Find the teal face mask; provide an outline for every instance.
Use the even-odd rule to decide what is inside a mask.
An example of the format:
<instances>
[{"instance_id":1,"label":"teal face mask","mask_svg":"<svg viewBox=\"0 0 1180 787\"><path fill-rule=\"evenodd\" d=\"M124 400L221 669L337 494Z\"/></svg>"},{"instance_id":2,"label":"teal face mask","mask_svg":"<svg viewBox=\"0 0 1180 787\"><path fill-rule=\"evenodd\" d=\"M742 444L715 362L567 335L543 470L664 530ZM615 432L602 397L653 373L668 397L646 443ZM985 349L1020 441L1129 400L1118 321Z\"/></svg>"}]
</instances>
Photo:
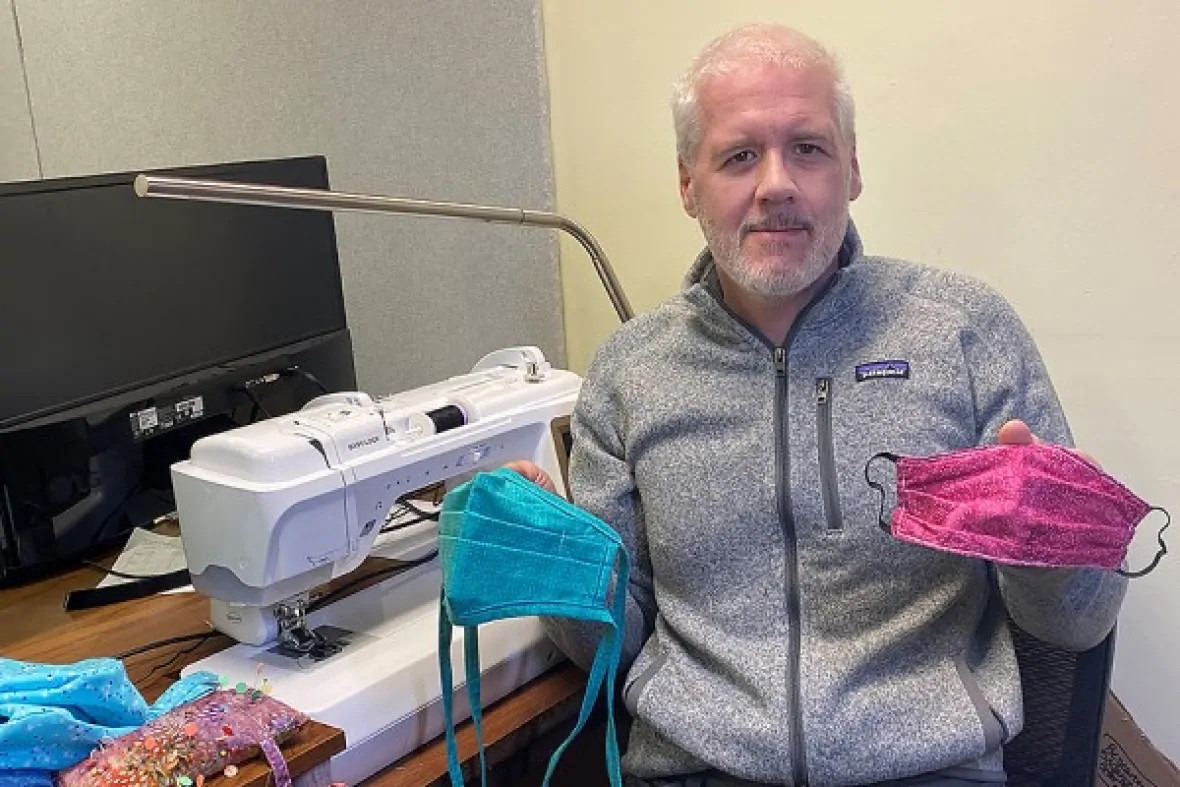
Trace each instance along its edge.
<instances>
[{"instance_id":1,"label":"teal face mask","mask_svg":"<svg viewBox=\"0 0 1180 787\"><path fill-rule=\"evenodd\" d=\"M443 586L440 603L439 656L450 775L453 786L463 786L455 740L452 704L453 684L450 657L453 624L464 628L467 687L473 722L480 749L481 783L487 783L480 723L478 625L499 619L527 616L567 617L606 624L594 658L577 724L551 757L544 780L547 786L561 755L584 726L601 689L606 691L608 726L606 738L607 769L612 787L621 786L619 753L614 718L614 690L622 643L629 560L618 534L600 520L506 468L478 475L446 496L441 510L438 544ZM613 600L607 601L612 587L617 587Z\"/></svg>"}]
</instances>

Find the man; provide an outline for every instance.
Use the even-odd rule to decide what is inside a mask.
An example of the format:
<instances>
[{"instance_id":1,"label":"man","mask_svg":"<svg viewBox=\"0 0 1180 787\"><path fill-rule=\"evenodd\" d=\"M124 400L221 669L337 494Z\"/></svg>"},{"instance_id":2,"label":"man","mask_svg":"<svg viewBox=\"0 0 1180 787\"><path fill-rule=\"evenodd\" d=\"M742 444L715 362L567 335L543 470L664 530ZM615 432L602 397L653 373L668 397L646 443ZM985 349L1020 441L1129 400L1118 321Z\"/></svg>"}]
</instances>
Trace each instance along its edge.
<instances>
[{"instance_id":1,"label":"man","mask_svg":"<svg viewBox=\"0 0 1180 787\"><path fill-rule=\"evenodd\" d=\"M814 41L785 27L755 26L732 31L707 46L678 85L673 102L683 206L700 223L707 243L680 295L625 325L600 348L586 378L574 418L571 490L575 502L619 530L632 558L623 660L625 701L634 719L623 767L636 784L945 785L1003 783L1002 747L1022 726L1021 696L1007 615L1033 635L1061 646L1083 650L1100 642L1112 628L1126 581L1111 572L1002 567L901 542L878 528L878 499L863 477L867 460L880 451L923 456L995 442L1070 441L1068 428L1035 345L1006 301L974 279L898 261L864 256L847 208L861 191L852 99L835 60ZM546 623L555 640L577 663L588 665L599 630L555 619ZM515 468L544 483L535 467L519 464Z\"/></svg>"}]
</instances>

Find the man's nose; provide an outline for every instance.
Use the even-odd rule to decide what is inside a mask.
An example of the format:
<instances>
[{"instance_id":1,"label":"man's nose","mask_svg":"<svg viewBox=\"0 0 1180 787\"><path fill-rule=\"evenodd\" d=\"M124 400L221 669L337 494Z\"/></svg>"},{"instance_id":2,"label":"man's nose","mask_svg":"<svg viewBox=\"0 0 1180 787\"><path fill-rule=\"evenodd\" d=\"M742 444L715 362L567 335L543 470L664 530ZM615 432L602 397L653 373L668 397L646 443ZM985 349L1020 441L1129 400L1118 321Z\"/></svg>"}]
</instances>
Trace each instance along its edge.
<instances>
[{"instance_id":1,"label":"man's nose","mask_svg":"<svg viewBox=\"0 0 1180 787\"><path fill-rule=\"evenodd\" d=\"M756 197L761 201L768 202L788 202L794 199L798 191L797 187L789 167L780 153L772 152L765 155L762 160Z\"/></svg>"}]
</instances>

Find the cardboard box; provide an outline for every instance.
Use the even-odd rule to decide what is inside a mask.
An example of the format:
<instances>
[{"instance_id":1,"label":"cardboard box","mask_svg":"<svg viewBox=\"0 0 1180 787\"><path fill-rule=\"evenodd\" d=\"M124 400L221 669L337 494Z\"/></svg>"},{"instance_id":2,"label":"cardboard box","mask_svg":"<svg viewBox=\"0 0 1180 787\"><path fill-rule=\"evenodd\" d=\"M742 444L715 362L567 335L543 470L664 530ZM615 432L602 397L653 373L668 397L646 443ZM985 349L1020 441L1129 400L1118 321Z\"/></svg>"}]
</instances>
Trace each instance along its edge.
<instances>
[{"instance_id":1,"label":"cardboard box","mask_svg":"<svg viewBox=\"0 0 1180 787\"><path fill-rule=\"evenodd\" d=\"M1170 760L1154 747L1113 693L1108 695L1100 746L1096 786L1101 787L1180 787L1180 772Z\"/></svg>"}]
</instances>

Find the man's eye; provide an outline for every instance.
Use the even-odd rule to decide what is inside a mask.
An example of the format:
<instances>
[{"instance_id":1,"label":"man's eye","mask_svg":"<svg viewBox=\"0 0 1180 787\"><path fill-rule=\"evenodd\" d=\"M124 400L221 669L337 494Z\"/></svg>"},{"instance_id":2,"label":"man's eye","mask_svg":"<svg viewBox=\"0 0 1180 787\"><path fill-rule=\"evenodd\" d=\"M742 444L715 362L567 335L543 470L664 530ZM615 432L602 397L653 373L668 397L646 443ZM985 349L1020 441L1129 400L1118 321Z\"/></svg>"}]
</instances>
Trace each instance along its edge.
<instances>
[{"instance_id":1,"label":"man's eye","mask_svg":"<svg viewBox=\"0 0 1180 787\"><path fill-rule=\"evenodd\" d=\"M812 156L823 152L822 148L815 144L811 143L799 143L795 145L795 152L800 155L807 156Z\"/></svg>"},{"instance_id":2,"label":"man's eye","mask_svg":"<svg viewBox=\"0 0 1180 787\"><path fill-rule=\"evenodd\" d=\"M730 156L728 160L730 163L741 164L749 163L755 159L755 152L748 150L742 150Z\"/></svg>"}]
</instances>

